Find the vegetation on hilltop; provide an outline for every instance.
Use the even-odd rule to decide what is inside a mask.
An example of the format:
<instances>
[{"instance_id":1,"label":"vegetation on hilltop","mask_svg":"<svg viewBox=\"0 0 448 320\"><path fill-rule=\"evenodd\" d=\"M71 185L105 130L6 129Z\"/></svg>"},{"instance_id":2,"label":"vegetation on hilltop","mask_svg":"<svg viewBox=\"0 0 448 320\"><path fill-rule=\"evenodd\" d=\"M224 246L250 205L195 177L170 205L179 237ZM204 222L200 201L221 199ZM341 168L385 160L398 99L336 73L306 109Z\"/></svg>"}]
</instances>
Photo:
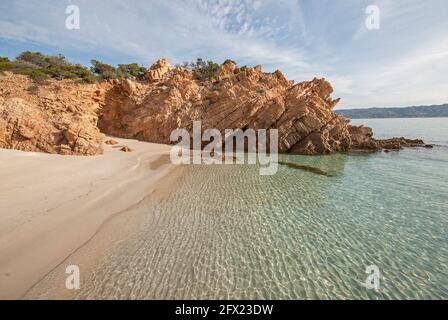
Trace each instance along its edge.
<instances>
[{"instance_id":1,"label":"vegetation on hilltop","mask_svg":"<svg viewBox=\"0 0 448 320\"><path fill-rule=\"evenodd\" d=\"M142 79L146 71L146 67L140 66L136 63L126 64L119 64L117 68L97 60L91 60L92 67L90 68L91 72L97 76L102 80L117 79L129 78L134 77L140 79Z\"/></svg>"},{"instance_id":2,"label":"vegetation on hilltop","mask_svg":"<svg viewBox=\"0 0 448 320\"><path fill-rule=\"evenodd\" d=\"M67 61L64 56L60 55L51 56L42 54L38 52L34 52L26 51L17 56L15 60L10 62L8 58L0 58L0 71L8 71L29 76L38 84L43 84L47 80L51 78L62 79L79 79L85 82L94 82L94 75L86 68L78 64L72 64Z\"/></svg>"},{"instance_id":3,"label":"vegetation on hilltop","mask_svg":"<svg viewBox=\"0 0 448 320\"><path fill-rule=\"evenodd\" d=\"M210 60L206 61L201 58L196 58L198 59L194 62L185 62L181 65L179 65L179 66L191 71L192 71L199 80L207 80L214 79L216 76L220 68L220 64L214 62Z\"/></svg>"},{"instance_id":4,"label":"vegetation on hilltop","mask_svg":"<svg viewBox=\"0 0 448 320\"><path fill-rule=\"evenodd\" d=\"M145 67L141 66L140 66L136 63L132 63L130 64L119 64L117 70L119 76L126 78L134 77L140 79L142 79L147 69Z\"/></svg>"},{"instance_id":5,"label":"vegetation on hilltop","mask_svg":"<svg viewBox=\"0 0 448 320\"><path fill-rule=\"evenodd\" d=\"M211 79L215 78L220 68L220 65L210 60L206 61L205 61L200 58L198 58L195 63L190 63L191 69L198 78L202 80L205 79Z\"/></svg>"},{"instance_id":6,"label":"vegetation on hilltop","mask_svg":"<svg viewBox=\"0 0 448 320\"><path fill-rule=\"evenodd\" d=\"M25 51L16 57L14 61L10 61L8 57L0 57L0 74L7 70L17 74L27 75L33 79L36 84L45 84L46 80L51 79L74 79L84 83L92 83L105 80L132 78L143 79L147 69L136 63L124 64L120 64L116 67L102 62L98 60L91 60L91 67L88 68L79 64L70 63L63 55L47 55L37 52ZM216 77L221 65L210 60L204 60L199 58L193 62L186 62L181 66L189 70L195 74L196 78L202 81L208 80L212 80ZM224 63L237 63L228 59Z\"/></svg>"},{"instance_id":7,"label":"vegetation on hilltop","mask_svg":"<svg viewBox=\"0 0 448 320\"><path fill-rule=\"evenodd\" d=\"M7 71L12 69L14 65L13 64L7 57L0 57L0 72Z\"/></svg>"},{"instance_id":8,"label":"vegetation on hilltop","mask_svg":"<svg viewBox=\"0 0 448 320\"><path fill-rule=\"evenodd\" d=\"M6 57L0 57L0 72L8 71L29 76L38 84L44 84L46 80L51 78L60 80L65 79L77 79L85 83L91 83L104 80L113 79L119 79L133 77L141 78L147 69L135 63L127 64L120 64L117 68L97 60L92 60L92 66L90 69L79 64L73 64L67 61L63 55L45 55L39 52L34 52L26 51L17 56L15 60L11 61Z\"/></svg>"}]
</instances>

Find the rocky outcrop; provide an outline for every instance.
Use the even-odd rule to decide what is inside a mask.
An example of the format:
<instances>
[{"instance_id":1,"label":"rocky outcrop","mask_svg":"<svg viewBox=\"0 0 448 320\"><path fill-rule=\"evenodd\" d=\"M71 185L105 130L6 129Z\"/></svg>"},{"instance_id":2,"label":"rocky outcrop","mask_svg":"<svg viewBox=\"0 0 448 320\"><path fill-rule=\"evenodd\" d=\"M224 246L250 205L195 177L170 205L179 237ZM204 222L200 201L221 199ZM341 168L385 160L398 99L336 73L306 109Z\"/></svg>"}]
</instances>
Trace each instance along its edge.
<instances>
[{"instance_id":1,"label":"rocky outcrop","mask_svg":"<svg viewBox=\"0 0 448 320\"><path fill-rule=\"evenodd\" d=\"M45 86L34 87L33 81L26 77L8 73L0 78L0 148L17 149L17 150L64 154L85 155L94 155L103 153L102 141L104 137L97 127L97 112L101 105L101 91L95 85L85 85L77 84L71 81L58 81L52 82ZM26 90L33 87L33 90Z\"/></svg>"},{"instance_id":2,"label":"rocky outcrop","mask_svg":"<svg viewBox=\"0 0 448 320\"><path fill-rule=\"evenodd\" d=\"M193 120L202 120L202 129L215 128L222 132L226 129L266 129L275 128L279 130L279 151L312 155L338 152L356 149L373 151L385 148L385 143L374 139L371 128L351 126L347 119L332 111L340 99L331 99L332 87L325 79L316 79L296 84L287 80L279 70L272 73L263 72L260 65L253 68L239 68L231 61L222 65L214 81L200 81L189 71L182 68L170 69L167 61L163 59L156 62L149 70L146 83L139 83L139 90L134 90L131 96L126 89L116 88L110 91L99 120L99 126L102 132L115 136L161 143L170 143L170 133L177 128L191 129Z\"/></svg>"},{"instance_id":3,"label":"rocky outcrop","mask_svg":"<svg viewBox=\"0 0 448 320\"><path fill-rule=\"evenodd\" d=\"M181 67L172 68L166 59L161 59L148 69L144 80L115 80L94 85L81 84L68 80L59 81L53 80L46 85L27 90L35 85L27 77L8 73L0 78L0 147L52 153L84 155L102 154L103 133L117 137L137 139L144 141L169 144L171 132L178 128L192 129L193 121L201 120L203 130L214 128L224 133L224 129L279 129L279 151L310 155L359 150L375 151L383 149L396 150L408 146L422 146L423 141L398 138L386 140L374 140L372 129L362 126L352 126L348 120L332 111L339 100L331 97L334 88L324 79L315 79L296 84L286 79L281 71L263 72L261 66L239 68L230 59L221 66L214 80L201 80L192 72Z\"/></svg>"},{"instance_id":4,"label":"rocky outcrop","mask_svg":"<svg viewBox=\"0 0 448 320\"><path fill-rule=\"evenodd\" d=\"M168 61L165 59L160 59L153 64L145 74L145 78L150 81L153 81L162 79L166 73L170 71L172 68Z\"/></svg>"}]
</instances>

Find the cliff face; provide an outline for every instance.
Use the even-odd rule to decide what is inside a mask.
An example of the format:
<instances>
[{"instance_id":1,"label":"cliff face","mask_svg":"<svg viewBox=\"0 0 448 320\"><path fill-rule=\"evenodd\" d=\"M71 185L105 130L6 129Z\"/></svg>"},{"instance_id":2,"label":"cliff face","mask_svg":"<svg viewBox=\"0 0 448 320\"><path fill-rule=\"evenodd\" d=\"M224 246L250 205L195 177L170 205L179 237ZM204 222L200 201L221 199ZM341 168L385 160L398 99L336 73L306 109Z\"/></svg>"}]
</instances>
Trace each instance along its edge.
<instances>
[{"instance_id":1,"label":"cliff face","mask_svg":"<svg viewBox=\"0 0 448 320\"><path fill-rule=\"evenodd\" d=\"M101 105L100 90L94 85L85 85L77 84L71 81L54 81L44 86L36 87L28 77L8 73L0 78L0 148L15 149L25 151L33 151L50 153L84 155L94 155L103 153L102 141L103 136L97 127L97 112Z\"/></svg>"},{"instance_id":2,"label":"cliff face","mask_svg":"<svg viewBox=\"0 0 448 320\"><path fill-rule=\"evenodd\" d=\"M146 83L124 82L107 93L105 105L101 112L98 125L102 132L115 136L138 139L151 142L168 143L171 131L177 128L191 129L193 120L201 120L203 129L216 128L222 132L226 129L264 129L275 128L279 130L279 151L313 155L331 153L356 149L378 150L382 148L381 142L374 139L371 128L351 126L345 118L334 113L333 109L339 100L331 99L332 87L325 79L315 79L297 84L287 80L279 70L269 73L262 72L260 65L253 68L238 68L231 62L222 65L217 77L216 81L198 81L193 73L182 68L171 68L166 60L160 60L148 70Z\"/></svg>"},{"instance_id":3,"label":"cliff face","mask_svg":"<svg viewBox=\"0 0 448 320\"><path fill-rule=\"evenodd\" d=\"M331 98L332 86L324 79L316 79L296 84L286 79L280 71L270 73L262 72L260 65L253 68L238 68L231 61L222 65L215 81L200 81L193 72L180 68L172 68L166 60L160 59L148 70L144 81L127 80L101 83L97 85L83 85L68 81L51 81L49 85L39 87L39 92L34 94L26 91L33 84L26 77L9 74L0 78L0 147L32 151L67 154L92 155L102 153L103 136L100 132L114 136L168 144L171 132L177 128L192 129L193 120L202 120L202 129L216 128L222 132L226 129L279 129L279 151L313 155L353 150L379 150L383 148L399 149L407 145L419 145L421 141L411 141L403 138L384 141L374 140L371 128L351 126L348 120L332 111L338 101Z\"/></svg>"}]
</instances>

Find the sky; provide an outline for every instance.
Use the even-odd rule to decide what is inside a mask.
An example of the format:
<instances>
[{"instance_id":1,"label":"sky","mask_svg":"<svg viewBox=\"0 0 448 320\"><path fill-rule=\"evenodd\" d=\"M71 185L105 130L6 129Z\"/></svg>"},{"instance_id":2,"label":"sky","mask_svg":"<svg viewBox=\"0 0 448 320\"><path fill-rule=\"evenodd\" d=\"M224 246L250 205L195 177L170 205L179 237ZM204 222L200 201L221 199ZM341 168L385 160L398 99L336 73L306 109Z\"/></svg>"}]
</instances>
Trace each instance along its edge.
<instances>
[{"instance_id":1,"label":"sky","mask_svg":"<svg viewBox=\"0 0 448 320\"><path fill-rule=\"evenodd\" d=\"M184 0L0 0L0 56L14 57L25 50L38 51L48 54L63 54L72 62L89 65L91 58L114 64L136 62L148 67L160 57L168 58L172 65L201 58L221 63L227 59L232 59L240 65L261 65L268 73L280 69L288 78L298 82L324 76L334 87L334 97L342 97L337 108L389 107L448 103L448 1L442 0ZM75 4L79 9L79 29L67 29L66 24L66 7ZM366 22L373 18L378 28L368 28ZM379 10L374 16L366 9L372 5Z\"/></svg>"}]
</instances>

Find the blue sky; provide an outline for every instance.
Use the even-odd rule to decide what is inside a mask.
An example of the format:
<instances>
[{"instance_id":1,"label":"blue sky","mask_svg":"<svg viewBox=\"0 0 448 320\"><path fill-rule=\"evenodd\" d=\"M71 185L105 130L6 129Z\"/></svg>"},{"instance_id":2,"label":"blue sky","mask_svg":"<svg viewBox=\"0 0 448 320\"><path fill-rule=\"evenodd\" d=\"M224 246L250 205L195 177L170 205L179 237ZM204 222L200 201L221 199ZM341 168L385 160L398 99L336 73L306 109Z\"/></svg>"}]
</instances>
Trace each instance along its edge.
<instances>
[{"instance_id":1,"label":"blue sky","mask_svg":"<svg viewBox=\"0 0 448 320\"><path fill-rule=\"evenodd\" d=\"M230 57L241 65L262 65L265 71L282 70L288 78L298 81L309 80L316 76L328 78L335 90L334 96L342 98L339 108L382 106L399 106L448 103L448 1L444 0L247 0L126 0L1 0L0 5L0 55L12 58L24 50L40 51L49 54L62 53L71 61L88 65L91 59L99 59L112 64L137 62L147 66L160 57L167 57L173 64L195 60L198 56L220 62ZM80 30L65 29L66 6L75 3L80 9ZM365 25L366 9L370 5L376 5L380 10L380 30L368 30Z\"/></svg>"}]
</instances>

